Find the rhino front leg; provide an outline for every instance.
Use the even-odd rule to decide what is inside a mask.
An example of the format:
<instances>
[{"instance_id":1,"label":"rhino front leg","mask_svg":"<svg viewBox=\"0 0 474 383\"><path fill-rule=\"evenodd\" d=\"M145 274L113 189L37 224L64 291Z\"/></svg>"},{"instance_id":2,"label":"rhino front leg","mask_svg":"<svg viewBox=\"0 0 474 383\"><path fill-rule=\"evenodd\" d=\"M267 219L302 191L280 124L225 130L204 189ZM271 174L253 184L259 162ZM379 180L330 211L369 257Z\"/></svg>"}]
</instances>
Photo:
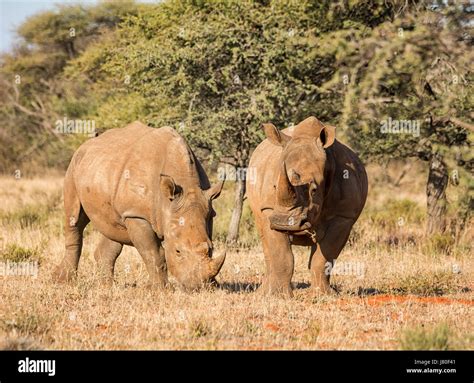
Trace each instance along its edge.
<instances>
[{"instance_id":1,"label":"rhino front leg","mask_svg":"<svg viewBox=\"0 0 474 383\"><path fill-rule=\"evenodd\" d=\"M127 218L125 223L130 239L134 246L138 251L145 263L149 276L150 286L162 289L166 288L168 285L167 269L164 250L151 225L146 220L138 218Z\"/></svg>"},{"instance_id":2,"label":"rhino front leg","mask_svg":"<svg viewBox=\"0 0 474 383\"><path fill-rule=\"evenodd\" d=\"M314 295L321 295L334 293L334 290L330 286L329 262L332 262L328 254L326 256L322 253L320 245L314 245L311 247L311 251L309 267L311 272L311 288Z\"/></svg>"},{"instance_id":3,"label":"rhino front leg","mask_svg":"<svg viewBox=\"0 0 474 383\"><path fill-rule=\"evenodd\" d=\"M262 241L266 267L266 274L262 286L262 291L266 294L281 295L291 297L292 293L291 281L294 270L294 258L289 241L288 236L280 232L271 229L268 217L264 212L258 219L257 225Z\"/></svg>"},{"instance_id":4,"label":"rhino front leg","mask_svg":"<svg viewBox=\"0 0 474 383\"><path fill-rule=\"evenodd\" d=\"M113 279L114 269L116 261L122 250L123 246L122 244L112 240L102 235L101 234L101 239L95 251L94 256L97 262L98 266L101 283L106 286L111 286L113 283Z\"/></svg>"},{"instance_id":5,"label":"rhino front leg","mask_svg":"<svg viewBox=\"0 0 474 383\"><path fill-rule=\"evenodd\" d=\"M330 285L330 273L334 261L339 255L347 241L352 227L355 220L339 217L337 217L330 221L323 239L317 244L311 247L311 254L309 263L309 267L311 272L311 287L313 294L317 296L323 294L330 294L335 292Z\"/></svg>"}]
</instances>

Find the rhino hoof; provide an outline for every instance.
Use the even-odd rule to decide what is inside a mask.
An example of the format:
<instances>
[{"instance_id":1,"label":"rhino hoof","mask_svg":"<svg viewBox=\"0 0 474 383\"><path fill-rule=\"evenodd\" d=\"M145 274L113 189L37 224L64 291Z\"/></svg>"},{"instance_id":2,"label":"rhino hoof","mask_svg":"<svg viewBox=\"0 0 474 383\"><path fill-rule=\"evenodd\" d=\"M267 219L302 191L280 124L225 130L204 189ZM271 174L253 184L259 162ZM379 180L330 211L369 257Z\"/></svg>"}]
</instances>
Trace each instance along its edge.
<instances>
[{"instance_id":1,"label":"rhino hoof","mask_svg":"<svg viewBox=\"0 0 474 383\"><path fill-rule=\"evenodd\" d=\"M149 282L146 284L146 288L153 291L174 291L174 287L169 283L155 282Z\"/></svg>"},{"instance_id":2,"label":"rhino hoof","mask_svg":"<svg viewBox=\"0 0 474 383\"><path fill-rule=\"evenodd\" d=\"M272 285L265 283L261 285L260 291L265 295L270 296L274 296L284 298L292 298L293 296L291 285Z\"/></svg>"},{"instance_id":3,"label":"rhino hoof","mask_svg":"<svg viewBox=\"0 0 474 383\"><path fill-rule=\"evenodd\" d=\"M338 295L337 291L333 288L329 286L325 286L323 287L313 287L312 290L312 295L315 297L330 296L334 296Z\"/></svg>"},{"instance_id":4,"label":"rhino hoof","mask_svg":"<svg viewBox=\"0 0 474 383\"><path fill-rule=\"evenodd\" d=\"M112 278L102 277L104 278L100 278L99 281L101 287L109 289L113 287L114 283L114 282L113 278Z\"/></svg>"},{"instance_id":5,"label":"rhino hoof","mask_svg":"<svg viewBox=\"0 0 474 383\"><path fill-rule=\"evenodd\" d=\"M78 272L74 271L70 271L66 270L62 267L58 266L56 269L53 273L52 277L53 281L60 283L65 283L72 282L75 278Z\"/></svg>"}]
</instances>

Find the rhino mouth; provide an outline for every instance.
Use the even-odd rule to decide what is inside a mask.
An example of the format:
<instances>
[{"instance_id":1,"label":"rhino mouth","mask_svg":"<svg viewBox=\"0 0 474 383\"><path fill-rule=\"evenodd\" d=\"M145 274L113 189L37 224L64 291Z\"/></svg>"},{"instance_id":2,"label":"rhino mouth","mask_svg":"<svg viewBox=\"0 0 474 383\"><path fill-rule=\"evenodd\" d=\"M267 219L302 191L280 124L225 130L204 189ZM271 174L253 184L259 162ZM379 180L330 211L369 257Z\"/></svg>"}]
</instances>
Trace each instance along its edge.
<instances>
[{"instance_id":1,"label":"rhino mouth","mask_svg":"<svg viewBox=\"0 0 474 383\"><path fill-rule=\"evenodd\" d=\"M286 232L290 232L297 235L299 231L302 234L307 230L311 229L311 223L307 221L307 216L305 213L297 212L287 212L275 211L269 216L270 224L270 228L274 230Z\"/></svg>"}]
</instances>

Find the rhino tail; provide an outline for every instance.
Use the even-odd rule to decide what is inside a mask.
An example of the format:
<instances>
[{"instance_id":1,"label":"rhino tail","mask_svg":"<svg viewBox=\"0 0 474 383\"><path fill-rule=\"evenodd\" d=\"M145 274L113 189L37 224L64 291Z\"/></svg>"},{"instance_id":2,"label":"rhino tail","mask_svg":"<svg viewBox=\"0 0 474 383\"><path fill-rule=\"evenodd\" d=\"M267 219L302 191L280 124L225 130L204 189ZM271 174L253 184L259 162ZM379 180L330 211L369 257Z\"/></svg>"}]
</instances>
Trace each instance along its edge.
<instances>
[{"instance_id":1,"label":"rhino tail","mask_svg":"<svg viewBox=\"0 0 474 383\"><path fill-rule=\"evenodd\" d=\"M74 180L73 173L73 167L69 167L67 171L64 181L64 207L66 222L66 227L76 227L79 220L79 216L81 211L81 204Z\"/></svg>"}]
</instances>

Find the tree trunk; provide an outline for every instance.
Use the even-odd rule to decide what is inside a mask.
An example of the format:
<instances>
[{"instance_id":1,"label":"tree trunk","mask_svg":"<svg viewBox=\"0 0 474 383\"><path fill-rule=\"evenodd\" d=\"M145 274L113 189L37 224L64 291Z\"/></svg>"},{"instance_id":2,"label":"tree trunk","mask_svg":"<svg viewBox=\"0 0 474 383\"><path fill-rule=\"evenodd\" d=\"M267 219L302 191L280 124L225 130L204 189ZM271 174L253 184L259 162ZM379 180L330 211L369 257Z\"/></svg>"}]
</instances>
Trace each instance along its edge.
<instances>
[{"instance_id":1,"label":"tree trunk","mask_svg":"<svg viewBox=\"0 0 474 383\"><path fill-rule=\"evenodd\" d=\"M447 201L445 192L448 184L448 170L443 158L439 153L435 153L431 157L429 164L429 172L426 192L427 196L427 233L429 234L445 232L446 227L446 216L445 218Z\"/></svg>"},{"instance_id":2,"label":"tree trunk","mask_svg":"<svg viewBox=\"0 0 474 383\"><path fill-rule=\"evenodd\" d=\"M234 201L234 206L229 226L228 233L226 240L227 244L234 244L238 241L239 233L239 227L243 209L243 204L246 186L245 177L237 177L235 188Z\"/></svg>"},{"instance_id":3,"label":"tree trunk","mask_svg":"<svg viewBox=\"0 0 474 383\"><path fill-rule=\"evenodd\" d=\"M76 53L74 45L74 42L70 41L67 41L65 45L66 49L68 55L70 60L74 59L76 57Z\"/></svg>"}]
</instances>

